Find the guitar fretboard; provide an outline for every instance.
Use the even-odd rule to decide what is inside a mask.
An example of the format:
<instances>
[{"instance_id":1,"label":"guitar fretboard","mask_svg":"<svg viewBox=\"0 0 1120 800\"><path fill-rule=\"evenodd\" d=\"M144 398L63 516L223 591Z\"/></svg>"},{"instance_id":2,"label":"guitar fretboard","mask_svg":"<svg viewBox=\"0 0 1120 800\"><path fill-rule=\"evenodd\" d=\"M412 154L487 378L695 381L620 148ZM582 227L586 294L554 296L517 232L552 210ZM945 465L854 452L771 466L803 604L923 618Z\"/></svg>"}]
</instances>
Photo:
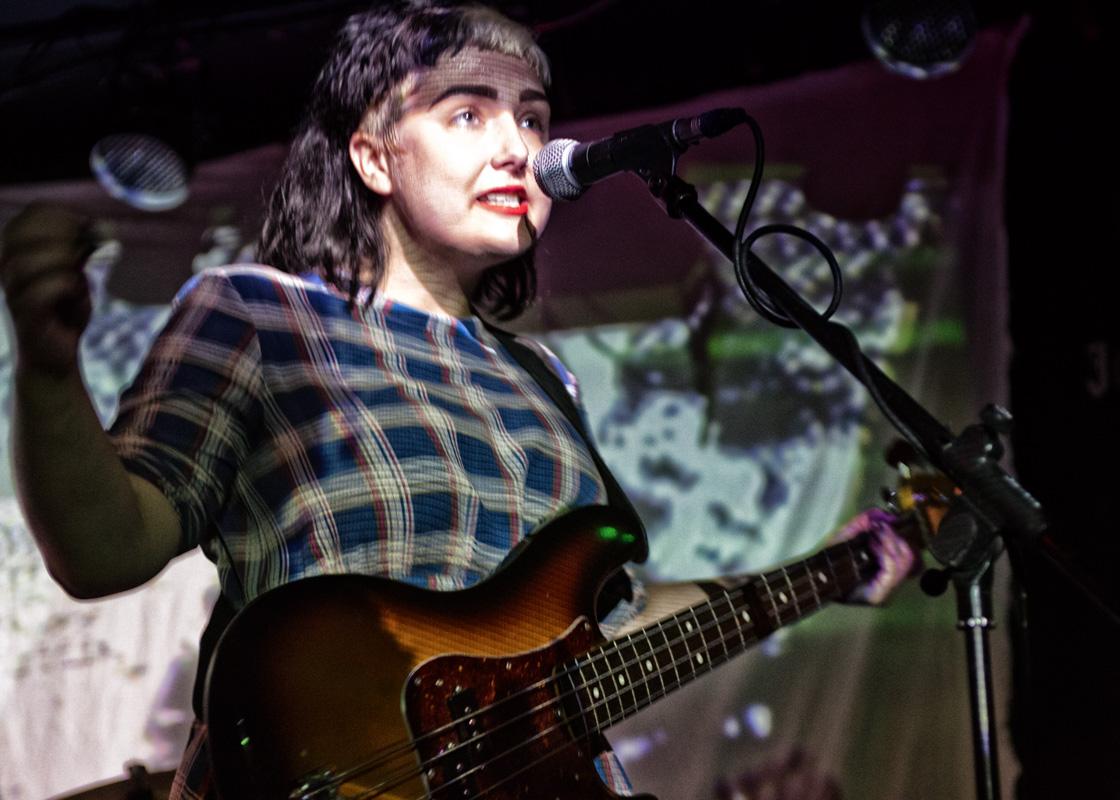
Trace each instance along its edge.
<instances>
[{"instance_id":1,"label":"guitar fretboard","mask_svg":"<svg viewBox=\"0 0 1120 800\"><path fill-rule=\"evenodd\" d=\"M866 533L828 548L809 558L760 575L749 576L716 586L708 600L592 650L565 666L559 673L561 694L574 699L575 719L570 720L576 734L588 735L602 731L731 659L779 628L799 620L847 594L878 569Z\"/></svg>"}]
</instances>

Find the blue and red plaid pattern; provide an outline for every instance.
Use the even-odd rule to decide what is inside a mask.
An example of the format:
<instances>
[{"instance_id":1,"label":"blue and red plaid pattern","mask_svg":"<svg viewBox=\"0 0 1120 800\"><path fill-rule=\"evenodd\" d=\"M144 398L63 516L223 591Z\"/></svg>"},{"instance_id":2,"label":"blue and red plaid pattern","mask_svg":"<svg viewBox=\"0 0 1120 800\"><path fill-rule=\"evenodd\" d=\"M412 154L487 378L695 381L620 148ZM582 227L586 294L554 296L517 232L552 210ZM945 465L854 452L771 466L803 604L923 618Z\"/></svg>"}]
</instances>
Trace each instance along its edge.
<instances>
[{"instance_id":1,"label":"blue and red plaid pattern","mask_svg":"<svg viewBox=\"0 0 1120 800\"><path fill-rule=\"evenodd\" d=\"M437 589L463 588L493 571L515 545L540 524L570 508L606 500L594 463L571 424L478 320L434 316L381 298L352 310L344 297L317 278L292 276L262 266L208 270L186 286L136 381L122 398L112 435L127 468L161 488L176 507L183 527L183 549L201 544L219 567L223 590L236 606L277 585L313 574L351 572L383 576ZM575 394L575 378L541 345L535 345ZM233 563L215 540L218 531L229 548ZM230 570L233 566L244 584L244 594Z\"/></svg>"}]
</instances>

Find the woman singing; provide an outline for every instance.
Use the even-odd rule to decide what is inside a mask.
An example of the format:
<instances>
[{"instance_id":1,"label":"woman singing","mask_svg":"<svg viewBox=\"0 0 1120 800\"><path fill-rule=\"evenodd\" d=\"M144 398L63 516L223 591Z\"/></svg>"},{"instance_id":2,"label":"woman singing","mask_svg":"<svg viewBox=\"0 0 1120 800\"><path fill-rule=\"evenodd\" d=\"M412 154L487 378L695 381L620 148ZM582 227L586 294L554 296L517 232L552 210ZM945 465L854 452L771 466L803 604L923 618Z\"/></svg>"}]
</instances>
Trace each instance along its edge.
<instances>
[{"instance_id":1,"label":"woman singing","mask_svg":"<svg viewBox=\"0 0 1120 800\"><path fill-rule=\"evenodd\" d=\"M349 19L314 86L308 109L271 198L258 248L259 265L206 270L186 285L108 433L102 430L86 396L77 370L77 344L90 312L80 263L89 252L86 222L54 207L29 208L7 228L0 271L16 330L17 362L13 443L20 501L53 577L75 597L100 597L141 585L181 553L200 546L217 567L227 616L271 589L312 575L359 572L436 590L464 589L491 575L515 546L541 525L573 508L605 503L630 510L580 429L577 381L555 356L528 339L513 339L482 320L515 318L534 298L533 247L548 223L551 202L532 179L531 161L549 137L548 63L526 29L483 7L395 1ZM197 722L175 782L173 798L214 797L206 725ZM913 556L888 528L863 519L852 527L875 528L882 566L863 594L878 601L907 572ZM695 584L647 587L649 613L662 614L704 595ZM627 779L609 753L597 760L598 775L615 791L628 794ZM627 591L624 586L599 604L603 614ZM638 616L639 609L622 602L615 617Z\"/></svg>"}]
</instances>

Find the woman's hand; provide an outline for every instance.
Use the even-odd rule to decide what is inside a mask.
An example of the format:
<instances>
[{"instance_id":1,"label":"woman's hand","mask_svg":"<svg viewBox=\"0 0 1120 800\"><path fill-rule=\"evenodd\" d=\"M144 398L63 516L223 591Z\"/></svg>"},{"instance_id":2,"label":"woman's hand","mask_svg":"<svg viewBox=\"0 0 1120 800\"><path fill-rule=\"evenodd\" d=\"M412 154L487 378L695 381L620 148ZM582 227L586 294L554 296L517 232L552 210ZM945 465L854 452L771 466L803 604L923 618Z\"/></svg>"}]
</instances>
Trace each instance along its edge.
<instances>
[{"instance_id":1,"label":"woman's hand","mask_svg":"<svg viewBox=\"0 0 1120 800\"><path fill-rule=\"evenodd\" d=\"M920 566L920 560L907 542L895 529L900 518L877 507L862 512L850 520L830 537L830 543L837 543L851 539L864 532L870 533L871 547L879 563L879 570L871 579L859 585L845 598L845 602L864 603L874 605L882 604L903 580L914 573Z\"/></svg>"},{"instance_id":2,"label":"woman's hand","mask_svg":"<svg viewBox=\"0 0 1120 800\"><path fill-rule=\"evenodd\" d=\"M56 206L32 205L20 212L4 229L0 243L0 283L14 323L18 366L53 375L67 374L77 370L79 338L89 322L91 311L90 294L83 267L96 244L90 220Z\"/></svg>"}]
</instances>

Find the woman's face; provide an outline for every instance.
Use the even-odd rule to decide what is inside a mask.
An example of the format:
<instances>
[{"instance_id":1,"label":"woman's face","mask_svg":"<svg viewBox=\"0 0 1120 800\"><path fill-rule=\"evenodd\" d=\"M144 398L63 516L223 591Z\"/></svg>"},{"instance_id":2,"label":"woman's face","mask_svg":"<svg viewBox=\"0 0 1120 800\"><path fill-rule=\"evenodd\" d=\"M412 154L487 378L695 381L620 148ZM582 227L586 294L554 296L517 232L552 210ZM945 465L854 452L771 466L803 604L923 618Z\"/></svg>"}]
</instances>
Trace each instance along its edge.
<instances>
[{"instance_id":1,"label":"woman's face","mask_svg":"<svg viewBox=\"0 0 1120 800\"><path fill-rule=\"evenodd\" d=\"M545 229L552 202L538 187L531 173L532 160L547 140L550 110L542 85L531 67L516 57L469 48L442 60L433 68L419 74L404 100L402 116L395 126L391 145L376 153L375 175L366 184L388 198L386 212L397 224L397 237L405 257L438 258L469 280L484 269L521 254L532 244L533 233ZM355 159L361 173L364 162Z\"/></svg>"}]
</instances>

